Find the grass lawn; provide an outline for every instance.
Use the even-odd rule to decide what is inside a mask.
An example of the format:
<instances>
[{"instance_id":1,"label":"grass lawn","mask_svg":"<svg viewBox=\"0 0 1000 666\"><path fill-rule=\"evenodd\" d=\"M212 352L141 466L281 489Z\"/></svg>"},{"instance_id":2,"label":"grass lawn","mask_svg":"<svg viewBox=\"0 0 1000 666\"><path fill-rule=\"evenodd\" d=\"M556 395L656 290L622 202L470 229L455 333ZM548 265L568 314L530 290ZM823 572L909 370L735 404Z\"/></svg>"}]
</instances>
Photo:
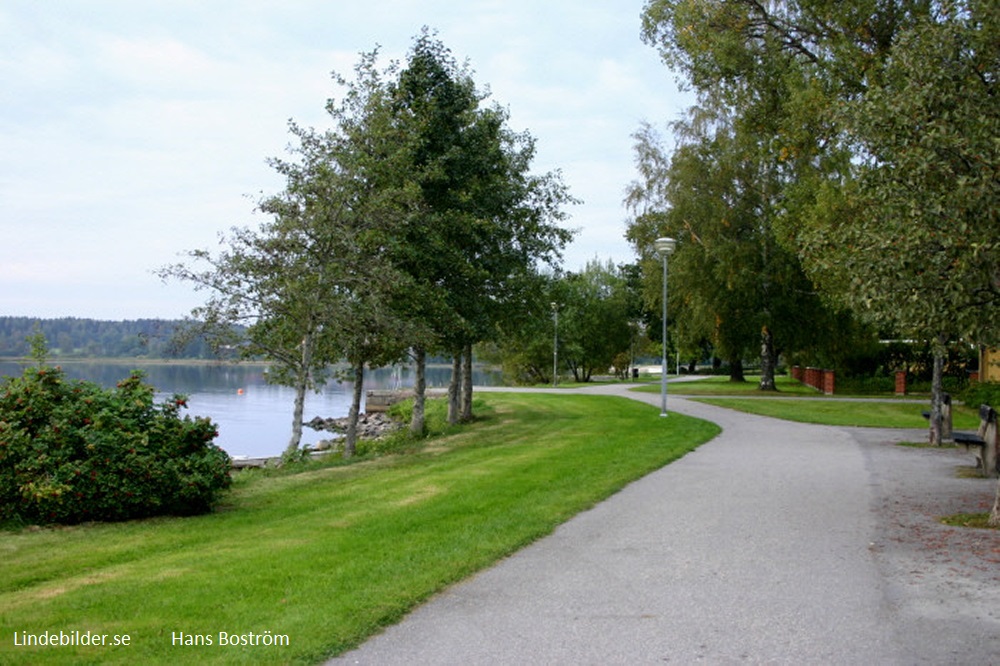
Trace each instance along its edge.
<instances>
[{"instance_id":1,"label":"grass lawn","mask_svg":"<svg viewBox=\"0 0 1000 666\"><path fill-rule=\"evenodd\" d=\"M801 422L829 425L895 428L927 428L927 421L922 416L922 411L928 409L926 405L909 402L870 402L827 400L798 400L759 398L698 398L700 402L760 415ZM953 410L953 427L959 430L975 430L979 426L978 412L963 406L956 406Z\"/></svg>"},{"instance_id":2,"label":"grass lawn","mask_svg":"<svg viewBox=\"0 0 1000 666\"><path fill-rule=\"evenodd\" d=\"M881 402L864 402L837 400L845 395L827 396L786 376L775 377L778 394L763 393L758 390L759 376L747 376L746 383L731 383L726 376L714 376L696 381L668 384L668 393L674 395L693 396L701 402L755 414L794 421L827 425L897 428L925 428L928 422L922 416L922 411L929 409L929 396L926 404L911 401L897 400L895 396L876 396ZM979 423L977 411L958 404L953 410L953 427L958 430L977 430ZM634 389L646 392L660 392L658 383ZM788 400L796 397L821 398L814 400Z\"/></svg>"},{"instance_id":3,"label":"grass lawn","mask_svg":"<svg viewBox=\"0 0 1000 666\"><path fill-rule=\"evenodd\" d=\"M692 381L676 382L668 381L668 394L685 395L745 395L760 394L758 389L760 377L748 375L744 383L736 383L730 382L727 376L712 376ZM781 394L786 395L821 396L823 394L787 376L777 376L775 380L776 386ZM634 390L645 392L660 392L662 384L658 381ZM668 379L673 379L672 375Z\"/></svg>"},{"instance_id":4,"label":"grass lawn","mask_svg":"<svg viewBox=\"0 0 1000 666\"><path fill-rule=\"evenodd\" d=\"M679 415L660 420L656 408L629 400L596 396L496 394L481 397L480 420L443 437L425 440L420 450L352 465L320 464L296 474L271 475L255 472L240 477L222 507L212 515L0 533L0 663L154 663L314 663L354 646L438 591L551 532L559 524L635 480L681 456L718 433L716 425ZM128 636L129 646L22 647L14 644L43 633ZM220 632L249 638L250 632L287 645L220 645Z\"/></svg>"}]
</instances>

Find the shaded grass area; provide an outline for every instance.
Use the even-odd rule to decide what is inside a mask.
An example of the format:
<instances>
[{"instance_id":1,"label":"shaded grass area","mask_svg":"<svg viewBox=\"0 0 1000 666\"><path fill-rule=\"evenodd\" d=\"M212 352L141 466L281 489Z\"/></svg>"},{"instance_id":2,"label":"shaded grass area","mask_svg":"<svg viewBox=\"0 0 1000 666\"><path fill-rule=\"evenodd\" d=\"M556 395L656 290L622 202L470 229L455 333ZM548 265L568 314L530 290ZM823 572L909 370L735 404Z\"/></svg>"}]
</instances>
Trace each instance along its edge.
<instances>
[{"instance_id":1,"label":"shaded grass area","mask_svg":"<svg viewBox=\"0 0 1000 666\"><path fill-rule=\"evenodd\" d=\"M927 427L927 422L921 414L927 407L918 403L897 402L775 399L763 398L705 398L698 401L718 406L755 414L793 421L826 425L918 429ZM979 423L978 414L973 410L960 406L953 409L953 424L957 430L975 430Z\"/></svg>"},{"instance_id":2,"label":"shaded grass area","mask_svg":"<svg viewBox=\"0 0 1000 666\"><path fill-rule=\"evenodd\" d=\"M718 433L715 425L679 415L663 421L653 407L625 399L596 396L487 394L478 421L445 437L426 440L419 451L348 465L314 466L296 474L251 474L241 478L218 512L203 517L0 533L0 663L314 663L354 646L438 591L551 532L559 524L644 475L676 459ZM14 632L40 633L46 631L129 635L129 647L14 647ZM220 646L218 634L288 636L288 646ZM179 634L212 638L213 645L189 646L175 644Z\"/></svg>"},{"instance_id":3,"label":"shaded grass area","mask_svg":"<svg viewBox=\"0 0 1000 666\"><path fill-rule=\"evenodd\" d=\"M1000 527L991 526L988 522L990 515L989 511L984 513L968 513L958 514L941 518L941 523L955 527L966 527L980 529L1000 530Z\"/></svg>"}]
</instances>

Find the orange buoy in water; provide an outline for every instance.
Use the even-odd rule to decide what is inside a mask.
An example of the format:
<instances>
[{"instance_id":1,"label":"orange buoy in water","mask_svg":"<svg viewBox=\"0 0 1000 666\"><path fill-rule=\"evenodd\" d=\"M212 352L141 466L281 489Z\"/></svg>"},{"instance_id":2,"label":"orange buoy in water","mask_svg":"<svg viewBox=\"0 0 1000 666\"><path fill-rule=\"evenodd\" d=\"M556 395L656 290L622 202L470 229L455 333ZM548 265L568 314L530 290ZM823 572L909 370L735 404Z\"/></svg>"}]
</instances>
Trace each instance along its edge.
<instances>
[{"instance_id":1,"label":"orange buoy in water","mask_svg":"<svg viewBox=\"0 0 1000 666\"><path fill-rule=\"evenodd\" d=\"M244 391L242 388L241 388L237 390L237 394L239 395L243 395Z\"/></svg>"}]
</instances>

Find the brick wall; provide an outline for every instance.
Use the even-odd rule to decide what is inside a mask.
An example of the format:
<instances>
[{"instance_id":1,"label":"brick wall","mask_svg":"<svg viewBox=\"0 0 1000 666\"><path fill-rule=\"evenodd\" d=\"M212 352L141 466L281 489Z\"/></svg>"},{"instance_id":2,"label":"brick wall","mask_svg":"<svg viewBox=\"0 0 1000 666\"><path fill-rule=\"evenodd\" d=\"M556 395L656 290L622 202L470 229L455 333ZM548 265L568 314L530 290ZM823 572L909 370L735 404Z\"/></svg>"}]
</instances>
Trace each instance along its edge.
<instances>
[{"instance_id":1,"label":"brick wall","mask_svg":"<svg viewBox=\"0 0 1000 666\"><path fill-rule=\"evenodd\" d=\"M803 369L798 366L793 366L791 370L793 378L828 395L832 395L835 391L835 371L809 367Z\"/></svg>"}]
</instances>

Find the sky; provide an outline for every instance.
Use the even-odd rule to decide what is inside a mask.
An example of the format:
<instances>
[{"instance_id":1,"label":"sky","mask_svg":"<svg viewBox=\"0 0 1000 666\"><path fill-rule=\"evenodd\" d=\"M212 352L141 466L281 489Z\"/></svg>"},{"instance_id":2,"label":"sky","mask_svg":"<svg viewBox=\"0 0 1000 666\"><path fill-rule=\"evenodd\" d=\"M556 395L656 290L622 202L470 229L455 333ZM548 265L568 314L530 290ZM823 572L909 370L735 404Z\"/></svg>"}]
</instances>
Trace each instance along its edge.
<instances>
[{"instance_id":1,"label":"sky","mask_svg":"<svg viewBox=\"0 0 1000 666\"><path fill-rule=\"evenodd\" d=\"M325 102L338 94L330 72L351 78L360 53L379 47L382 64L402 60L423 26L429 27L460 62L468 60L476 84L510 112L509 128L530 133L536 140L535 173L560 170L572 195L583 202L569 208L565 226L578 232L564 253L564 269L579 270L588 260L632 261L635 255L624 238L628 212L622 204L625 189L635 176L632 134L646 121L663 130L692 103L653 49L639 39L643 0L100 0L3 0L0 4L0 316L71 317L105 319L182 318L207 297L184 282L161 282L155 269L182 261L187 250L220 250L219 235L235 227L257 227L265 220L253 210L260 195L280 192L283 180L265 163L268 158L287 156L289 120L316 128L328 127Z\"/></svg>"}]
</instances>

